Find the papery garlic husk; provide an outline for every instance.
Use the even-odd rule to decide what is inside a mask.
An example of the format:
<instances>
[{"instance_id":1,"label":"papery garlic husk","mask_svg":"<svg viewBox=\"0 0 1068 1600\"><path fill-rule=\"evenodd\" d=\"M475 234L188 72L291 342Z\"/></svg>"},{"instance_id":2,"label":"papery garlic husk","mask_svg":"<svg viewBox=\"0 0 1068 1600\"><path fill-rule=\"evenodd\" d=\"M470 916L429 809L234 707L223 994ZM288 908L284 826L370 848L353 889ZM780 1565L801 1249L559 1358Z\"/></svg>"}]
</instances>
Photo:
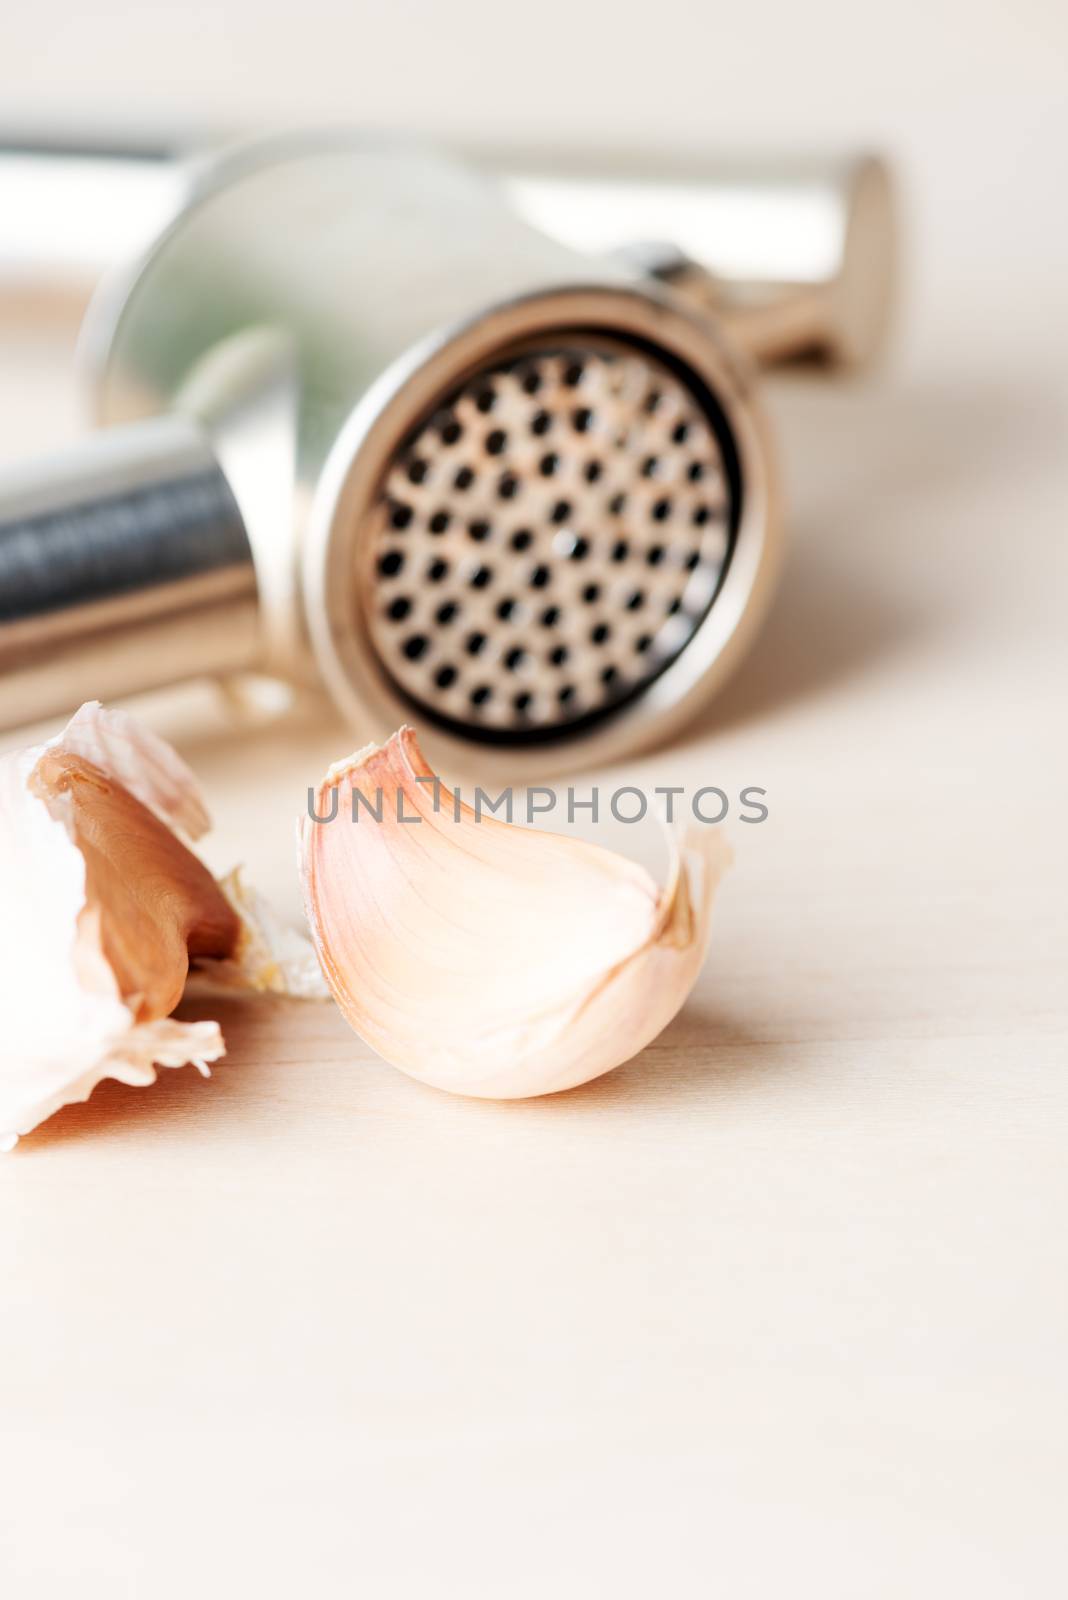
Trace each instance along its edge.
<instances>
[{"instance_id":1,"label":"papery garlic husk","mask_svg":"<svg viewBox=\"0 0 1068 1600\"><path fill-rule=\"evenodd\" d=\"M202 1072L225 1051L219 1025L213 1021L179 1022L170 1017L183 992L191 961L222 964L254 988L265 961L240 905L235 905L187 843L207 830L208 816L194 776L173 750L129 715L90 703L50 743L0 757L0 1148L6 1148L65 1104L84 1100L104 1077L142 1086L154 1082L157 1068L195 1064Z\"/></svg>"},{"instance_id":2,"label":"papery garlic husk","mask_svg":"<svg viewBox=\"0 0 1068 1600\"><path fill-rule=\"evenodd\" d=\"M240 919L242 934L235 957L202 965L194 976L204 980L204 986L239 989L300 999L327 1000L330 994L312 945L303 933L283 922L268 900L248 883L241 868L235 868L218 882L218 886Z\"/></svg>"},{"instance_id":3,"label":"papery garlic husk","mask_svg":"<svg viewBox=\"0 0 1068 1600\"><path fill-rule=\"evenodd\" d=\"M660 889L644 869L596 845L475 814L434 777L420 753L413 730L404 727L380 748L370 747L331 768L318 790L314 815L329 818L338 791L334 821L301 820L302 887L313 938L329 987L351 1026L389 1062L424 1082L455 1093L499 1099L535 1096L571 1088L609 1071L639 1053L678 1012L694 984L706 951L714 887L730 859L729 848L715 827L695 827L673 841L669 882ZM353 822L353 790L374 806L382 789L381 822L360 804Z\"/></svg>"}]
</instances>

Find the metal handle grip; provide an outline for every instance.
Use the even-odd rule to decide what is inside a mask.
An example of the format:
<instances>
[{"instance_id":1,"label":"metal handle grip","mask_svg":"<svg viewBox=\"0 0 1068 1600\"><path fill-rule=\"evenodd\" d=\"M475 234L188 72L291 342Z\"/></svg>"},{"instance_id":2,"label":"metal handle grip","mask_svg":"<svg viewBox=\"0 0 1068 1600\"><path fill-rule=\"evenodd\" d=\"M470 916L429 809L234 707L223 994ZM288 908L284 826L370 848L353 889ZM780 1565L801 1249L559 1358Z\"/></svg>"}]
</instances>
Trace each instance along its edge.
<instances>
[{"instance_id":1,"label":"metal handle grip","mask_svg":"<svg viewBox=\"0 0 1068 1600\"><path fill-rule=\"evenodd\" d=\"M712 159L686 168L620 157L610 163L474 145L460 153L502 183L513 206L528 222L581 252L606 253L651 243L672 245L675 264L665 275L702 310L716 315L762 365L813 358L832 366L861 366L879 354L893 307L896 264L896 205L889 169L879 158L867 155L803 158L772 154L758 161ZM103 272L115 262L138 254L179 209L189 190L195 164L178 159L180 144L170 140L151 146L56 143L0 137L0 300L82 306Z\"/></svg>"},{"instance_id":2,"label":"metal handle grip","mask_svg":"<svg viewBox=\"0 0 1068 1600\"><path fill-rule=\"evenodd\" d=\"M872 154L829 158L770 157L762 161L723 161L690 171L621 162L598 170L578 164L554 170L507 152L492 158L513 203L529 221L579 250L621 253L647 272L668 282L700 311L714 317L762 367L810 359L832 367L859 368L875 360L883 348L894 307L897 265L897 203L888 164Z\"/></svg>"},{"instance_id":3,"label":"metal handle grip","mask_svg":"<svg viewBox=\"0 0 1068 1600\"><path fill-rule=\"evenodd\" d=\"M71 451L0 474L0 727L11 728L70 710L82 684L97 698L111 698L205 674L233 671L255 664L261 650L256 580L245 526L226 479L198 425L184 416L172 415L97 434Z\"/></svg>"}]
</instances>

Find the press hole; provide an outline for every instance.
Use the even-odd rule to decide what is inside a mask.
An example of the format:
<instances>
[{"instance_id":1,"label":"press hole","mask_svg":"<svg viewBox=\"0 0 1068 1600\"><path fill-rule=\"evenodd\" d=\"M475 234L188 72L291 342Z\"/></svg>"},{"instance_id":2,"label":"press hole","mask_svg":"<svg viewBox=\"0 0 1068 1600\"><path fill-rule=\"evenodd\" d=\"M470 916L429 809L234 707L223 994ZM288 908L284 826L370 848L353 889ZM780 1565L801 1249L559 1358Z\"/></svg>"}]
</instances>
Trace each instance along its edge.
<instances>
[{"instance_id":1,"label":"press hole","mask_svg":"<svg viewBox=\"0 0 1068 1600\"><path fill-rule=\"evenodd\" d=\"M507 369L487 368L434 412L422 438L412 437L384 496L385 536L373 557L382 585L374 620L412 693L457 692L473 723L484 721L476 709L492 700L484 726L507 721L527 738L542 719L565 727L598 703L607 712L624 690L674 654L707 598L695 573L715 575L722 558L705 549L707 523L728 524L728 509L715 502L716 444L682 385L649 367L636 396L629 384L642 376L635 360L603 362L576 342L570 354L559 349L526 354ZM534 658L554 686L544 696L527 673ZM671 530L683 522L695 531L677 548ZM605 571L609 563L630 567L617 586ZM580 657L592 687L570 675ZM510 510L524 496L525 526ZM412 587L419 575L428 598L421 603ZM500 547L514 566L509 573L494 554ZM451 541L473 541L463 559ZM614 416L599 402L602 391L611 397ZM582 573L559 563L583 561ZM483 682L478 680L475 656L484 664ZM419 489L406 503L406 483ZM429 601L432 584L442 600ZM529 454L520 467L524 438Z\"/></svg>"}]
</instances>

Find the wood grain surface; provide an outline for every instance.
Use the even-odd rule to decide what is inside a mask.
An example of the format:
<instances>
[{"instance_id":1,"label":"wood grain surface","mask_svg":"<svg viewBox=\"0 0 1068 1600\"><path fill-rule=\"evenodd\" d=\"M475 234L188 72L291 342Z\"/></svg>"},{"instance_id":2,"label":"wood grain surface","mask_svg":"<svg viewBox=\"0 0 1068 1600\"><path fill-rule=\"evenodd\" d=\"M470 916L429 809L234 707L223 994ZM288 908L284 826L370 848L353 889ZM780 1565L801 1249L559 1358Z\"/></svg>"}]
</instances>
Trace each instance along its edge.
<instances>
[{"instance_id":1,"label":"wood grain surface","mask_svg":"<svg viewBox=\"0 0 1068 1600\"><path fill-rule=\"evenodd\" d=\"M1066 988L1065 342L1046 305L972 341L937 335L875 383L838 388L779 383L770 397L786 460L793 544L778 602L751 659L688 740L598 780L767 788L768 823L732 831L737 858L717 904L711 957L689 1005L661 1039L609 1079L543 1102L491 1104L452 1099L408 1081L372 1056L329 1005L221 1003L229 1054L210 1080L170 1071L149 1091L107 1084L0 1162L0 1570L13 1597L245 1595L490 1596L1053 1596L1064 1591L1068 994ZM209 858L220 870L238 861L295 918L294 826L307 786L355 740L318 708L243 727L216 692L202 689L146 708L200 772L216 819ZM67 348L11 330L0 385L4 455L50 441L68 426Z\"/></svg>"}]
</instances>

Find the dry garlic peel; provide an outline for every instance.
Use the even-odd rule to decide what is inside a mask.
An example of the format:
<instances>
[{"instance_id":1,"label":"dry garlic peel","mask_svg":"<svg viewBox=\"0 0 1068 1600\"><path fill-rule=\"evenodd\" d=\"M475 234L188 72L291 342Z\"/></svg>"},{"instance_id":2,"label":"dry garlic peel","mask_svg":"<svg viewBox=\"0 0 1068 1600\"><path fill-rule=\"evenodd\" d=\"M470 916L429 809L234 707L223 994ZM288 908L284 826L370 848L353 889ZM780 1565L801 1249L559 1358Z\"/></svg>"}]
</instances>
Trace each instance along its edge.
<instances>
[{"instance_id":1,"label":"dry garlic peel","mask_svg":"<svg viewBox=\"0 0 1068 1600\"><path fill-rule=\"evenodd\" d=\"M206 867L152 811L100 767L59 747L44 752L30 776L30 792L44 801L52 817L63 824L85 865L85 900L96 928L100 947L126 1004L140 1021L158 1020L173 1011L182 997L191 958L227 959L235 954L241 933L240 919Z\"/></svg>"},{"instance_id":2,"label":"dry garlic peel","mask_svg":"<svg viewBox=\"0 0 1068 1600\"><path fill-rule=\"evenodd\" d=\"M233 958L214 961L199 968L195 976L208 986L219 988L235 988L302 999L328 1000L329 993L312 946L305 935L284 923L267 900L247 882L241 869L235 868L217 883L242 923L240 943Z\"/></svg>"},{"instance_id":3,"label":"dry garlic peel","mask_svg":"<svg viewBox=\"0 0 1068 1600\"><path fill-rule=\"evenodd\" d=\"M253 944L245 915L181 838L202 834L209 820L194 778L172 749L126 714L91 704L82 709L55 741L0 758L0 1147L8 1147L63 1105L85 1099L105 1076L140 1086L155 1081L156 1067L195 1064L203 1071L225 1051L218 1023L178 1023L169 1014L182 996L191 959L220 964L256 988L257 970L248 969L244 954Z\"/></svg>"},{"instance_id":4,"label":"dry garlic peel","mask_svg":"<svg viewBox=\"0 0 1068 1600\"><path fill-rule=\"evenodd\" d=\"M508 1098L546 1094L589 1081L628 1060L659 1034L683 1004L698 974L707 944L712 894L730 854L717 829L694 828L675 844L669 883L660 889L643 869L598 846L476 815L437 783L407 727L379 748L370 747L331 769L318 790L315 815L328 818L338 795L334 821L302 820L300 834L305 904L320 961L335 998L354 1029L391 1063L428 1084L467 1095ZM360 802L353 822L353 790L376 808L382 790L381 822Z\"/></svg>"}]
</instances>

